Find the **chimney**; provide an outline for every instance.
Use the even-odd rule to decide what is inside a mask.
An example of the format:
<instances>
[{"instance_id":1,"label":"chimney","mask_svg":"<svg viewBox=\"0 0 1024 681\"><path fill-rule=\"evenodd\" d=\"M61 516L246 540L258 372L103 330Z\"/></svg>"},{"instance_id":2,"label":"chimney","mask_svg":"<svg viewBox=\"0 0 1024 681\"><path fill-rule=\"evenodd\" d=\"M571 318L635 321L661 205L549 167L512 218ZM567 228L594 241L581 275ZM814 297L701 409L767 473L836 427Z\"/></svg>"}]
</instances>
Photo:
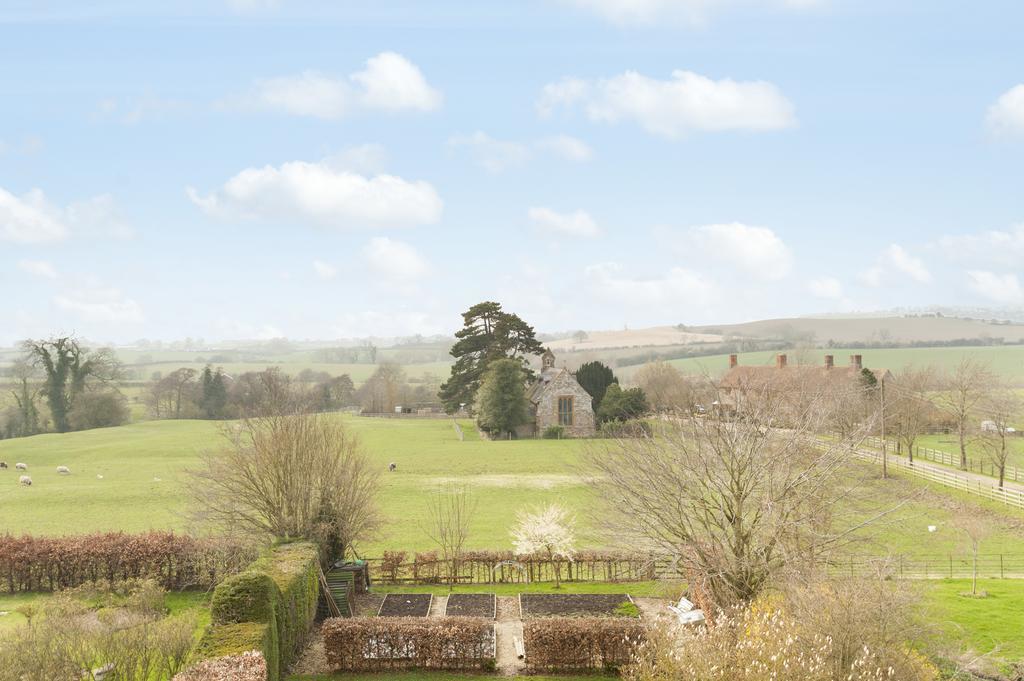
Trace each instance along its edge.
<instances>
[{"instance_id":1,"label":"chimney","mask_svg":"<svg viewBox=\"0 0 1024 681\"><path fill-rule=\"evenodd\" d=\"M862 370L862 354L850 355L850 366L857 371Z\"/></svg>"},{"instance_id":2,"label":"chimney","mask_svg":"<svg viewBox=\"0 0 1024 681\"><path fill-rule=\"evenodd\" d=\"M776 360L777 368L781 369L787 367L787 356L784 354L778 354Z\"/></svg>"},{"instance_id":3,"label":"chimney","mask_svg":"<svg viewBox=\"0 0 1024 681\"><path fill-rule=\"evenodd\" d=\"M737 354L729 354L729 368L732 369L738 366L738 358Z\"/></svg>"},{"instance_id":4,"label":"chimney","mask_svg":"<svg viewBox=\"0 0 1024 681\"><path fill-rule=\"evenodd\" d=\"M825 368L831 370L834 366L834 356L830 354L825 355Z\"/></svg>"}]
</instances>

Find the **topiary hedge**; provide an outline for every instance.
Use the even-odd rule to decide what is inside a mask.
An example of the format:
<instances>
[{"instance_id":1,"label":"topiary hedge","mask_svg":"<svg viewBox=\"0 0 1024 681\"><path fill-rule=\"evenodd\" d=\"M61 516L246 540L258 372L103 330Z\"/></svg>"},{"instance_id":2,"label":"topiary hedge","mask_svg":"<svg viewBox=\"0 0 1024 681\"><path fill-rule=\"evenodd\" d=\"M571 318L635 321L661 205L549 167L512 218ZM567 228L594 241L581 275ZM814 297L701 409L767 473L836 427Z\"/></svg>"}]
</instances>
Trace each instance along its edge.
<instances>
[{"instance_id":1,"label":"topiary hedge","mask_svg":"<svg viewBox=\"0 0 1024 681\"><path fill-rule=\"evenodd\" d=\"M212 659L259 649L266 661L268 681L279 681L283 672L295 659L313 626L319 595L319 560L317 547L310 543L302 542L275 546L267 551L244 572L222 582L214 591L211 609L211 626L194 652L199 660Z\"/></svg>"},{"instance_id":2,"label":"topiary hedge","mask_svg":"<svg viewBox=\"0 0 1024 681\"><path fill-rule=\"evenodd\" d=\"M638 619L611 617L578 618L574 617L545 617L524 621L524 639L527 667L531 673L612 672L631 662L634 654L646 637L645 627Z\"/></svg>"}]
</instances>

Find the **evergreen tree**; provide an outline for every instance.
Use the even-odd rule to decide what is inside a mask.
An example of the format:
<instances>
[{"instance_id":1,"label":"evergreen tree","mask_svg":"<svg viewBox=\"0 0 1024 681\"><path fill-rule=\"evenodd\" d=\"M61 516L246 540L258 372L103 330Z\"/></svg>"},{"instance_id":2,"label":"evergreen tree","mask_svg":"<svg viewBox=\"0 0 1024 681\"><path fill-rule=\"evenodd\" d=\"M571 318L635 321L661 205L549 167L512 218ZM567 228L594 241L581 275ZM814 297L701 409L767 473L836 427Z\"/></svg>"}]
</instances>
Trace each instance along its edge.
<instances>
[{"instance_id":1,"label":"evergreen tree","mask_svg":"<svg viewBox=\"0 0 1024 681\"><path fill-rule=\"evenodd\" d=\"M219 367L215 372L208 364L203 371L201 381L201 387L200 408L205 418L210 419L219 419L224 417L224 412L228 399L224 373Z\"/></svg>"},{"instance_id":2,"label":"evergreen tree","mask_svg":"<svg viewBox=\"0 0 1024 681\"><path fill-rule=\"evenodd\" d=\"M478 422L481 429L494 435L510 433L527 421L529 415L525 387L526 375L518 359L500 359L490 363L479 390L477 410Z\"/></svg>"},{"instance_id":3,"label":"evergreen tree","mask_svg":"<svg viewBox=\"0 0 1024 681\"><path fill-rule=\"evenodd\" d=\"M582 364L576 372L575 376L580 385L591 395L594 412L598 410L608 388L613 383L617 384L618 380L614 375L611 368L599 361L593 361Z\"/></svg>"},{"instance_id":4,"label":"evergreen tree","mask_svg":"<svg viewBox=\"0 0 1024 681\"><path fill-rule=\"evenodd\" d=\"M640 417L649 411L648 405L645 394L640 387L623 390L616 382L608 387L597 414L599 422L604 422L616 420L624 421Z\"/></svg>"},{"instance_id":5,"label":"evergreen tree","mask_svg":"<svg viewBox=\"0 0 1024 681\"><path fill-rule=\"evenodd\" d=\"M455 334L457 340L449 353L456 358L449 380L441 386L439 396L450 414L459 409L461 404L473 404L485 373L492 362L503 359L515 359L524 373L524 382L534 377L527 360L527 355L540 355L544 349L535 336L534 329L516 315L502 310L500 304L495 302L484 302L473 306L463 314L464 327Z\"/></svg>"}]
</instances>

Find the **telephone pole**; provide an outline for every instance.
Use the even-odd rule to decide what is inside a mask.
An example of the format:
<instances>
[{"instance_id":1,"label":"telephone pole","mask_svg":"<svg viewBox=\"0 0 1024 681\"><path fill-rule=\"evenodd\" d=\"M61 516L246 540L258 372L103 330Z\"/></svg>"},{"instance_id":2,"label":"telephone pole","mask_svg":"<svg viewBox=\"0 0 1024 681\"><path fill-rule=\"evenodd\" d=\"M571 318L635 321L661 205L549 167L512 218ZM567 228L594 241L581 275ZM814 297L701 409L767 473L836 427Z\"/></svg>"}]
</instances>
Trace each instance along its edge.
<instances>
[{"instance_id":1,"label":"telephone pole","mask_svg":"<svg viewBox=\"0 0 1024 681\"><path fill-rule=\"evenodd\" d=\"M881 436L882 458L882 465L883 479L887 478L887 451L885 435L885 401L884 378L879 381L880 393L880 426Z\"/></svg>"}]
</instances>

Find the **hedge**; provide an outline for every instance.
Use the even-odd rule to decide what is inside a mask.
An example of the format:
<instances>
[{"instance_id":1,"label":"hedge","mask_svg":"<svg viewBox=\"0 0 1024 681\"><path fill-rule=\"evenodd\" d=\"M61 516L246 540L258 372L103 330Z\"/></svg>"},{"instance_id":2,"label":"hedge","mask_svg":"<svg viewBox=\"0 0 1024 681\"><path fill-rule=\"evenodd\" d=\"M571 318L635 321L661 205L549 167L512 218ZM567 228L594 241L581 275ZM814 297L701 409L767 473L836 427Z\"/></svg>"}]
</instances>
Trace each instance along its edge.
<instances>
[{"instance_id":1,"label":"hedge","mask_svg":"<svg viewBox=\"0 0 1024 681\"><path fill-rule=\"evenodd\" d=\"M219 537L201 538L165 531L152 531L138 534L116 532L58 537L44 537L0 535L0 588L9 592L52 590L71 588L90 581L107 580L113 582L127 579L146 578L155 579L164 589L177 590L193 587L211 588L226 576L240 571L257 557L257 552L250 544Z\"/></svg>"},{"instance_id":2,"label":"hedge","mask_svg":"<svg viewBox=\"0 0 1024 681\"><path fill-rule=\"evenodd\" d=\"M173 681L267 681L267 664L260 652L256 650L252 650L229 656L202 662L175 676Z\"/></svg>"},{"instance_id":3,"label":"hedge","mask_svg":"<svg viewBox=\"0 0 1024 681\"><path fill-rule=\"evenodd\" d=\"M530 672L565 672L614 671L631 662L636 648L645 638L645 627L637 620L629 618L598 617L594 618L576 618L565 617L532 619L524 621L524 639L527 667Z\"/></svg>"},{"instance_id":4,"label":"hedge","mask_svg":"<svg viewBox=\"0 0 1024 681\"><path fill-rule=\"evenodd\" d=\"M204 660L224 657L255 649L261 652L267 667L267 678L271 681L279 681L283 673L298 655L313 625L319 596L319 560L317 546L304 542L278 545L268 550L245 571L223 581L214 591L211 607L211 624L194 653L196 658Z\"/></svg>"},{"instance_id":5,"label":"hedge","mask_svg":"<svg viewBox=\"0 0 1024 681\"><path fill-rule=\"evenodd\" d=\"M494 626L491 621L477 617L453 617L439 618L333 618L325 621L321 628L328 665L335 671L377 671L403 669L462 670L493 671L496 663Z\"/></svg>"},{"instance_id":6,"label":"hedge","mask_svg":"<svg viewBox=\"0 0 1024 681\"><path fill-rule=\"evenodd\" d=\"M585 550L574 554L572 563L564 560L552 561L542 554L519 555L509 550L477 550L464 552L459 560L460 583L486 584L555 581L555 567L557 566L564 581L641 581L654 579L656 574L654 556L607 550ZM434 552L410 553L402 551L384 551L381 559L371 559L374 581L384 583L428 584L441 582L447 575L448 565Z\"/></svg>"}]
</instances>

